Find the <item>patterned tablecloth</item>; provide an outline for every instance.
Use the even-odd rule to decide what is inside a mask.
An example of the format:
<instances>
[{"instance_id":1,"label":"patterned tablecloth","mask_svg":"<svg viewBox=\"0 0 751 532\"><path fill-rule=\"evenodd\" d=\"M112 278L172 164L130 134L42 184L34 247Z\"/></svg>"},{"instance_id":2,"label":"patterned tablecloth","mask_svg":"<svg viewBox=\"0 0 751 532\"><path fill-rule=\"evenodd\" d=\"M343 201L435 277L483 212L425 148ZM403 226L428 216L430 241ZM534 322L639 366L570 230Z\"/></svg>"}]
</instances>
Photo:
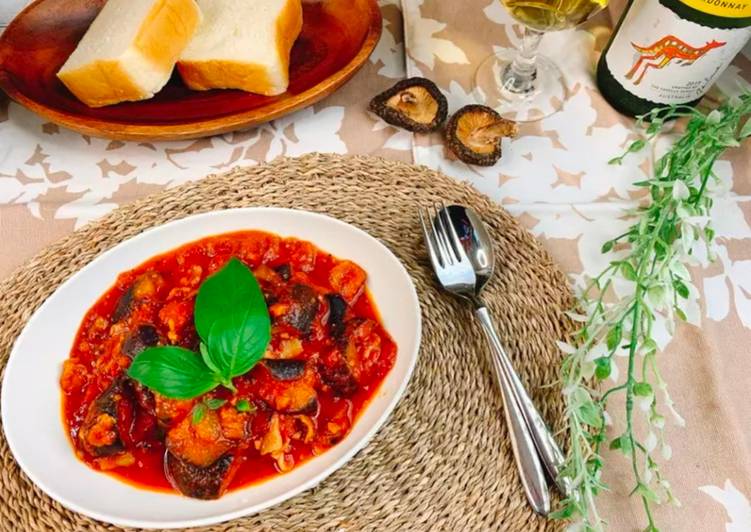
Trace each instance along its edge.
<instances>
[{"instance_id":1,"label":"patterned tablecloth","mask_svg":"<svg viewBox=\"0 0 751 532\"><path fill-rule=\"evenodd\" d=\"M598 94L592 76L595 60L621 7L617 4L581 29L547 35L541 49L555 59L564 71L569 95L563 111L535 124L522 126L519 138L504 142L504 157L497 166L485 169L467 166L447 157L440 135L416 136L386 125L365 111L368 98L406 75L423 75L436 81L449 99L451 112L482 97L471 90L476 66L493 51L511 55L521 33L497 0L403 0L381 0L386 31L369 63L342 90L320 104L255 129L194 141L163 143L127 143L87 137L59 128L0 96L0 276L4 276L50 242L121 205L165 187L170 187L233 167L310 152L365 153L424 164L471 183L517 216L543 243L573 280L599 271L608 260L598 253L603 241L618 234L628 225L620 211L635 204L636 190L632 183L643 178L648 156L631 157L621 168L607 165L608 159L619 153L631 135L632 121L615 113ZM748 400L751 376L751 145L744 148L728 154L716 167L724 185L717 191L713 215L718 238L718 260L707 269L691 271L698 290L692 296L688 325L679 326L675 339L663 332L658 341L666 349L661 363L686 426L667 429L673 457L663 468L683 506L658 508L656 517L665 530L751 531L751 404ZM601 496L602 509L614 530L634 530L645 523L637 500L624 497L633 488L627 460L620 455L608 454L606 480L612 491ZM751 80L751 45L743 52L717 85L723 93L736 93ZM0 6L0 25L23 5L25 0L3 0Z\"/></svg>"}]
</instances>

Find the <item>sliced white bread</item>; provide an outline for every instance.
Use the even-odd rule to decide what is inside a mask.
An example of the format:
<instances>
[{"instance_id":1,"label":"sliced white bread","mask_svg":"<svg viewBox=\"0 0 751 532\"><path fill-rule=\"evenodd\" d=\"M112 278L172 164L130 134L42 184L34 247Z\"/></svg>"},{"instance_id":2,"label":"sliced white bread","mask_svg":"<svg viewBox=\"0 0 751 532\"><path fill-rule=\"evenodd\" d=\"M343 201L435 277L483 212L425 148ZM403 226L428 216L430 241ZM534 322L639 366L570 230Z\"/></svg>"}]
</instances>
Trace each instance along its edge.
<instances>
[{"instance_id":1,"label":"sliced white bread","mask_svg":"<svg viewBox=\"0 0 751 532\"><path fill-rule=\"evenodd\" d=\"M302 28L302 9L301 0L197 0L205 18L195 36L183 52L178 62L178 69L187 86L195 90L207 90L215 88L238 89L265 95L277 95L286 91L289 81L289 65L290 51Z\"/></svg>"},{"instance_id":2,"label":"sliced white bread","mask_svg":"<svg viewBox=\"0 0 751 532\"><path fill-rule=\"evenodd\" d=\"M196 31L201 21L201 13L195 0L108 0L76 48L57 75L73 94L88 106L97 107L128 101L148 99L162 89L169 79L177 59Z\"/></svg>"}]
</instances>

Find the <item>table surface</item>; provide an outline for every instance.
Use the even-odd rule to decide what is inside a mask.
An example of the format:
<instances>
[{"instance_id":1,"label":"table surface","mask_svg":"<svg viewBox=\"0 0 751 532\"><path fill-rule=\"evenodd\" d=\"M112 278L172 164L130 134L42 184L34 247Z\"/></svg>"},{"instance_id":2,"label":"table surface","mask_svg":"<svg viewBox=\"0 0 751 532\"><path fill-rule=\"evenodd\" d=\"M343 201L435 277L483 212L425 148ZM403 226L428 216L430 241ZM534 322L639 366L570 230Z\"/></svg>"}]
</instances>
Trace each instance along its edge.
<instances>
[{"instance_id":1,"label":"table surface","mask_svg":"<svg viewBox=\"0 0 751 532\"><path fill-rule=\"evenodd\" d=\"M554 33L543 38L542 51L555 59L564 72L569 97L562 111L538 123L522 125L518 139L504 141L504 157L498 165L487 169L467 166L447 156L440 135L414 135L391 127L366 112L367 100L406 75L431 77L447 95L451 111L482 98L471 87L476 66L491 53L512 54L521 33L497 0L380 0L385 20L384 34L369 63L343 89L320 104L254 129L200 140L164 143L125 143L82 136L49 123L0 96L0 279L48 244L119 206L154 192L234 167L312 152L371 154L423 164L468 182L507 208L541 241L573 281L600 271L608 260L598 252L602 242L622 232L629 224L621 210L635 204L639 194L632 183L644 178L648 155L633 156L620 168L606 163L631 139L633 122L613 111L598 93L592 75L596 58L621 7L616 4L582 29ZM663 373L668 374L673 398L686 426L669 426L666 431L674 457L663 466L683 507L662 506L655 515L664 530L688 530L700 524L700 531L751 531L751 406L746 397L751 384L751 220L751 145L718 161L716 169L722 181L712 213L718 241L718 260L707 269L692 269L694 283L687 323L679 327L673 339L665 332L659 339ZM608 453L605 479L612 491L601 496L599 503L613 530L635 530L645 523L638 500L624 497L632 488L628 461L620 455ZM719 80L715 93L737 93L751 81L751 45ZM22 0L4 0L0 9L0 28L26 2Z\"/></svg>"}]
</instances>

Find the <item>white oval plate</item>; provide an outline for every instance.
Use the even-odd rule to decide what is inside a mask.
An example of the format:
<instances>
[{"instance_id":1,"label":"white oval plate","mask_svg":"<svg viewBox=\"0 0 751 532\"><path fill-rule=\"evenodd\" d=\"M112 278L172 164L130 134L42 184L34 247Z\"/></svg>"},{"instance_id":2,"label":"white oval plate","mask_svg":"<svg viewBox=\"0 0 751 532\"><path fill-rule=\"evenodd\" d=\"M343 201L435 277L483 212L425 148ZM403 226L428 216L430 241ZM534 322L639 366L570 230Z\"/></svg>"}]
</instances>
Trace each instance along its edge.
<instances>
[{"instance_id":1,"label":"white oval plate","mask_svg":"<svg viewBox=\"0 0 751 532\"><path fill-rule=\"evenodd\" d=\"M23 470L42 490L68 508L99 520L122 526L157 528L172 528L207 525L251 514L281 502L316 485L354 456L384 423L403 393L416 363L421 334L421 315L415 288L404 267L384 245L360 229L326 216L309 212L271 208L247 208L213 212L185 218L147 231L118 245L97 258L62 284L32 317L14 345L5 373L1 402L3 427L11 450ZM256 229L310 241L318 247L339 257L353 260L368 272L368 285L386 328L398 346L395 365L378 392L344 440L326 452L289 472L262 483L231 492L214 501L201 501L178 495L140 489L92 469L76 458L63 426L59 380L62 363L67 357L82 319L86 312L115 281L118 274L133 268L152 257L203 237L245 229Z\"/></svg>"}]
</instances>

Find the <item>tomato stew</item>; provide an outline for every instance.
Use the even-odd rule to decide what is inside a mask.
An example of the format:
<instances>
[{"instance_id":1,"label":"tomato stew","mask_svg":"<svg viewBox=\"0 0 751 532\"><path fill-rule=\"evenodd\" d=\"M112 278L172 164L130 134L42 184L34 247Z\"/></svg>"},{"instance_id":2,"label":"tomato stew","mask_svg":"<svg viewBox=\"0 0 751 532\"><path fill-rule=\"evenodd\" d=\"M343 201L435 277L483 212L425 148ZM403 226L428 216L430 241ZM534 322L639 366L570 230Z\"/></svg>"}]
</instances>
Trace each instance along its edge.
<instances>
[{"instance_id":1,"label":"tomato stew","mask_svg":"<svg viewBox=\"0 0 751 532\"><path fill-rule=\"evenodd\" d=\"M179 492L192 497L208 499L290 470L342 440L395 363L396 345L385 330L365 286L366 271L350 261L337 259L304 241L256 231L244 231L205 238L159 256L122 275L86 314L61 376L64 423L78 457L92 467L144 488ZM180 400L165 398L126 376L126 371L134 357L150 345L177 345L196 351L200 345L193 322L194 303L199 284L235 256L253 270L265 296L272 322L272 337L263 359L246 374L234 379L236 394L221 386L196 399ZM209 401L219 408L204 408L201 416L192 415L197 404Z\"/></svg>"}]
</instances>

